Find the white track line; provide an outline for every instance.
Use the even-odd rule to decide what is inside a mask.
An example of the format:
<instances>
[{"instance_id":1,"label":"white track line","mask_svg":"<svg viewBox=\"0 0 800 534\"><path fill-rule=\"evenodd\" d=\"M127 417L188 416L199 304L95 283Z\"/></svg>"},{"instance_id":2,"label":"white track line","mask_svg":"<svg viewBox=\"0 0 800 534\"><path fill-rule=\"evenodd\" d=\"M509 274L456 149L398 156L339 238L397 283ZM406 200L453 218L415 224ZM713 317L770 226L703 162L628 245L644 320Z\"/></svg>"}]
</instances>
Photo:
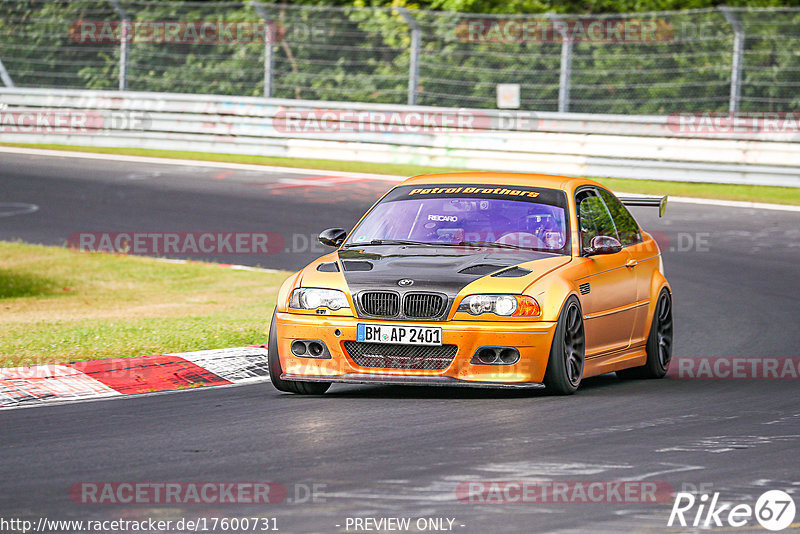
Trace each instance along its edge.
<instances>
[{"instance_id":1,"label":"white track line","mask_svg":"<svg viewBox=\"0 0 800 534\"><path fill-rule=\"evenodd\" d=\"M324 170L320 169L304 169L300 168L238 163L152 157L80 152L0 146L0 153L11 153L52 157L77 158L110 161L115 161L198 167L231 169L318 176L320 175L367 179L394 182L403 181L407 177L381 174L362 173Z\"/></svg>"},{"instance_id":2,"label":"white track line","mask_svg":"<svg viewBox=\"0 0 800 534\"><path fill-rule=\"evenodd\" d=\"M278 273L282 272L281 270L234 264L226 264L195 260L179 259L155 257L150 259L160 262L174 264L184 264L188 265L190 264L207 265L236 270L269 273Z\"/></svg>"},{"instance_id":3,"label":"white track line","mask_svg":"<svg viewBox=\"0 0 800 534\"><path fill-rule=\"evenodd\" d=\"M222 162L188 160L165 158L64 151L0 146L0 153L10 153L54 157L77 158L112 161L121 161L125 162L230 169L317 176L321 175L358 178L391 182L400 182L407 177L390 175L309 169L263 165ZM673 202L739 208L759 209L792 212L800 212L800 206L753 202L670 196L669 201ZM458 172L457 168L452 172Z\"/></svg>"},{"instance_id":4,"label":"white track line","mask_svg":"<svg viewBox=\"0 0 800 534\"><path fill-rule=\"evenodd\" d=\"M667 202L695 204L699 204L716 206L758 209L793 212L800 212L800 206L765 203L758 202L736 201L687 197L670 196Z\"/></svg>"}]
</instances>

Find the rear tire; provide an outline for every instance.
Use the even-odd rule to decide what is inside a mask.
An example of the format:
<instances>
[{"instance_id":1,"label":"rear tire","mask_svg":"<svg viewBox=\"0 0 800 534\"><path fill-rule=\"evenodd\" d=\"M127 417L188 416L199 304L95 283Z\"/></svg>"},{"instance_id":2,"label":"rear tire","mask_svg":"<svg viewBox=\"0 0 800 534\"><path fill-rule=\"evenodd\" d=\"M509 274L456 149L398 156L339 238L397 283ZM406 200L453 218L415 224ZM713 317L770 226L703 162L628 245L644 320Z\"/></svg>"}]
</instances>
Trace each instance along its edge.
<instances>
[{"instance_id":1,"label":"rear tire","mask_svg":"<svg viewBox=\"0 0 800 534\"><path fill-rule=\"evenodd\" d=\"M573 295L568 298L563 307L558 320L544 378L544 383L550 393L561 395L573 394L578 388L582 379L585 362L585 336L582 312L578 299Z\"/></svg>"},{"instance_id":2,"label":"rear tire","mask_svg":"<svg viewBox=\"0 0 800 534\"><path fill-rule=\"evenodd\" d=\"M661 378L665 376L668 370L672 355L673 327L671 295L665 287L659 294L646 346L647 359L645 365L638 367L616 371L617 376L624 379L649 378Z\"/></svg>"},{"instance_id":3,"label":"rear tire","mask_svg":"<svg viewBox=\"0 0 800 534\"><path fill-rule=\"evenodd\" d=\"M281 379L282 370L279 355L277 337L276 310L273 315L269 332L268 349L268 359L270 379L275 388L281 391L299 394L314 395L320 395L325 393L332 384L329 382L307 382L287 380Z\"/></svg>"}]
</instances>

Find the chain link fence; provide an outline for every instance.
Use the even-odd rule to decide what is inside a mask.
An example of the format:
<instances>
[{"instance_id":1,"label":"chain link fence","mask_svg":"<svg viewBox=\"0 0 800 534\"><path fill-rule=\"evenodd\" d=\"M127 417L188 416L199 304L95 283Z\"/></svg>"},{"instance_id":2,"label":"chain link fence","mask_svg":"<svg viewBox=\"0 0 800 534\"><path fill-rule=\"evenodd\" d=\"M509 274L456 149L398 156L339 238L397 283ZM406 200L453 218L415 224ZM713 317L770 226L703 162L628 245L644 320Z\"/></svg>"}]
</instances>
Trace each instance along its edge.
<instances>
[{"instance_id":1,"label":"chain link fence","mask_svg":"<svg viewBox=\"0 0 800 534\"><path fill-rule=\"evenodd\" d=\"M498 84L518 84L521 110L629 114L666 114L685 111L790 111L800 108L800 8L750 9L728 8L667 12L581 16L563 15L498 16L384 8L336 8L233 2L202 2L123 0L0 0L0 83L22 87L105 89L274 97L296 99L482 108L496 108Z\"/></svg>"}]
</instances>

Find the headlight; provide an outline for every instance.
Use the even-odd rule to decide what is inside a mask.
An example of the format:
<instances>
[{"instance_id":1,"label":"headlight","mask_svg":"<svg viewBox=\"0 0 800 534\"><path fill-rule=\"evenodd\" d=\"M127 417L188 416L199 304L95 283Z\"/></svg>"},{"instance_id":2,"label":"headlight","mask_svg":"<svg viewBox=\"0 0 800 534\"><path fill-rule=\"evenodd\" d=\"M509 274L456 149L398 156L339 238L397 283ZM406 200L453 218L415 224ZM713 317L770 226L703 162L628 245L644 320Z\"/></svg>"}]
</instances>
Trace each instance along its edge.
<instances>
[{"instance_id":1,"label":"headlight","mask_svg":"<svg viewBox=\"0 0 800 534\"><path fill-rule=\"evenodd\" d=\"M289 308L311 310L325 307L333 311L345 308L349 308L349 304L345 295L342 291L329 289L305 288L297 288L292 293L289 302Z\"/></svg>"},{"instance_id":2,"label":"headlight","mask_svg":"<svg viewBox=\"0 0 800 534\"><path fill-rule=\"evenodd\" d=\"M464 298L461 302L457 311L469 313L476 316L485 313L491 313L501 316L526 317L536 317L541 315L541 310L537 301L531 297L520 295L471 295Z\"/></svg>"}]
</instances>

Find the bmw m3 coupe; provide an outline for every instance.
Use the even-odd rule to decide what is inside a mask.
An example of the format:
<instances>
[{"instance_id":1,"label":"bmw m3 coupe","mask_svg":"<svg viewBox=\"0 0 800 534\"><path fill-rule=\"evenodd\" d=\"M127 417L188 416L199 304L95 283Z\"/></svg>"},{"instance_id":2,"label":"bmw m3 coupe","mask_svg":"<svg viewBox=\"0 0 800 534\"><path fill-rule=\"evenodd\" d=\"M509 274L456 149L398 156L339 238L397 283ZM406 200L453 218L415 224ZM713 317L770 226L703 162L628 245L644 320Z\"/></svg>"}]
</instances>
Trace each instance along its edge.
<instances>
[{"instance_id":1,"label":"bmw m3 coupe","mask_svg":"<svg viewBox=\"0 0 800 534\"><path fill-rule=\"evenodd\" d=\"M280 288L270 329L268 354L272 384L280 391L321 395L334 383L361 383L487 387L546 388L557 394L574 394L583 378L615 371L623 377L664 377L672 352L672 297L657 242L637 224L626 205L656 206L663 216L667 198L620 198L593 180L532 174L471 172L424 175L410 178L388 191L349 232L336 228L322 231L319 240L335 249L289 277Z\"/></svg>"}]
</instances>

